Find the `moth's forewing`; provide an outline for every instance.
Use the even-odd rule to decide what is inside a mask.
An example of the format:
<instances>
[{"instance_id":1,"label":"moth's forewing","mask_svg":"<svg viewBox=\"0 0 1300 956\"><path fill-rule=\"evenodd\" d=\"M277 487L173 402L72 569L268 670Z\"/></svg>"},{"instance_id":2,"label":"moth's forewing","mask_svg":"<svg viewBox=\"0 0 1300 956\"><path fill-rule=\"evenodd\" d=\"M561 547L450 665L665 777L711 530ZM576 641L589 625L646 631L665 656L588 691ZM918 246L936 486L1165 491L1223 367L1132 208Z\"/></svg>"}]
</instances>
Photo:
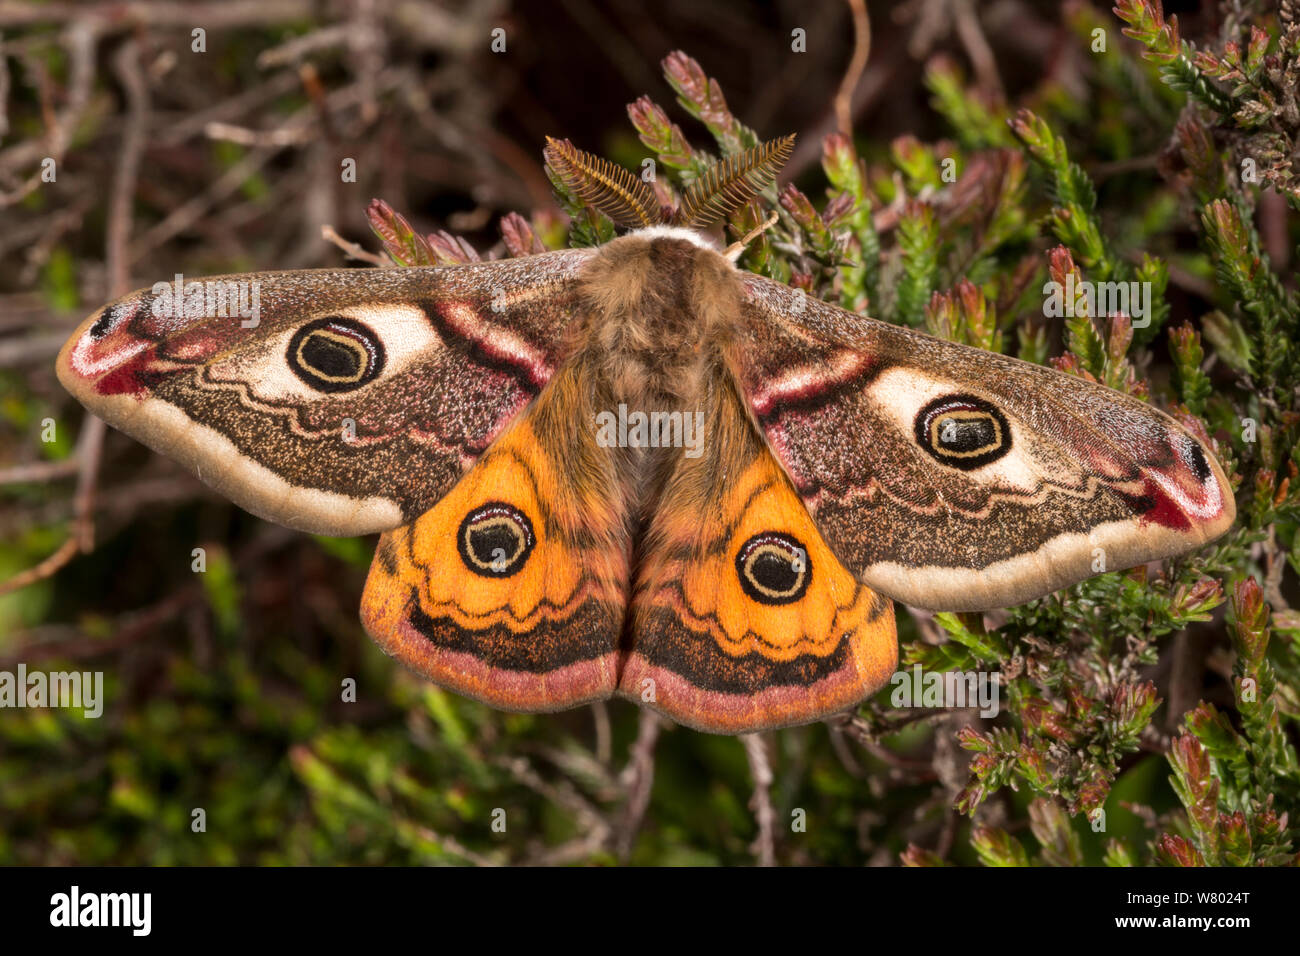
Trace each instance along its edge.
<instances>
[{"instance_id":1,"label":"moth's forewing","mask_svg":"<svg viewBox=\"0 0 1300 956\"><path fill-rule=\"evenodd\" d=\"M1017 604L1103 572L1189 552L1218 537L1233 523L1235 506L1230 484L1212 451L1166 414L1128 395L1060 372L854 315L759 277L746 275L746 317L728 355L753 417L832 549L861 581L907 604L943 610L976 610Z\"/></svg>"}]
</instances>

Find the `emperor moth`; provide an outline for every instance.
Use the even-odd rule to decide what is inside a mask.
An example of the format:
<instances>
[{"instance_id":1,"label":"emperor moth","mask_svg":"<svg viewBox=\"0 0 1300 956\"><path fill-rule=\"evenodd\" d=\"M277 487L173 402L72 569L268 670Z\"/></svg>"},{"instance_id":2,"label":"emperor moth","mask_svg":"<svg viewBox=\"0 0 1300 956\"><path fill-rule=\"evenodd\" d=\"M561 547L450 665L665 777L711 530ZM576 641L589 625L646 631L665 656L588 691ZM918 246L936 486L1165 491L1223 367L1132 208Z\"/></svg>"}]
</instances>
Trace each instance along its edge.
<instances>
[{"instance_id":1,"label":"emperor moth","mask_svg":"<svg viewBox=\"0 0 1300 956\"><path fill-rule=\"evenodd\" d=\"M1236 507L1221 465L1193 435L1155 408L1097 383L854 314L742 269L701 231L767 186L791 151L789 137L729 159L702 176L670 212L637 177L553 140L546 155L562 181L629 231L604 245L451 267L269 272L207 280L254 282L261 293L257 325L205 314L203 306L160 308L161 292L141 289L90 315L61 350L56 367L62 384L94 414L189 468L249 512L290 527L327 535L382 534L361 601L363 626L380 647L429 680L502 709L552 712L620 694L703 732L743 733L813 721L854 705L888 681L898 656L891 599L927 609L980 610L1023 602L1090 576L1099 548L1110 571L1193 550L1228 529ZM653 440L601 440L615 409ZM702 428L697 454L685 454L672 429L688 421Z\"/></svg>"}]
</instances>

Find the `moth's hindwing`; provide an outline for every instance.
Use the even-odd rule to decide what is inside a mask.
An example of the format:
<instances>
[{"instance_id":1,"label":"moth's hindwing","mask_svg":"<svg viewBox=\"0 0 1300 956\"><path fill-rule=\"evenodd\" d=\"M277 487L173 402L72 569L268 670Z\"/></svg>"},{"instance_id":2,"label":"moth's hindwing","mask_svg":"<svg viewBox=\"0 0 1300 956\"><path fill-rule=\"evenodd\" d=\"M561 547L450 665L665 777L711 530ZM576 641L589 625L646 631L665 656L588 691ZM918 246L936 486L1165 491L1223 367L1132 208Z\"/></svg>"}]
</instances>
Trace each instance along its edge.
<instances>
[{"instance_id":1,"label":"moth's hindwing","mask_svg":"<svg viewBox=\"0 0 1300 956\"><path fill-rule=\"evenodd\" d=\"M362 619L367 632L388 653L434 683L507 711L556 711L611 696L617 682L618 642L623 623L628 577L626 518L611 457L594 443L590 394L583 371L566 365L533 405L491 448L442 501L411 524L383 534L363 594Z\"/></svg>"},{"instance_id":2,"label":"moth's hindwing","mask_svg":"<svg viewBox=\"0 0 1300 956\"><path fill-rule=\"evenodd\" d=\"M161 453L180 461L222 494L259 516L302 530L341 536L381 531L414 519L437 501L543 387L564 358L569 327L576 314L576 274L589 252L571 251L447 268L365 269L254 273L159 285L116 301L88 318L64 347L56 363L60 380L90 411Z\"/></svg>"},{"instance_id":3,"label":"moth's hindwing","mask_svg":"<svg viewBox=\"0 0 1300 956\"><path fill-rule=\"evenodd\" d=\"M778 464L763 447L730 387L723 384L714 408L706 414L708 430L700 458L680 457L662 490L643 544L635 580L630 630L632 641L620 681L620 695L657 709L677 722L707 732L735 734L809 722L852 706L884 684L895 669L898 653L891 603L856 580L830 552Z\"/></svg>"},{"instance_id":4,"label":"moth's hindwing","mask_svg":"<svg viewBox=\"0 0 1300 956\"><path fill-rule=\"evenodd\" d=\"M943 610L975 610L1018 604L1098 573L1186 553L1221 535L1236 515L1231 487L1212 451L1168 416L1135 398L1073 376L854 315L757 276L745 275L744 333L732 343L728 359L751 413L830 547L861 581L907 604Z\"/></svg>"}]
</instances>

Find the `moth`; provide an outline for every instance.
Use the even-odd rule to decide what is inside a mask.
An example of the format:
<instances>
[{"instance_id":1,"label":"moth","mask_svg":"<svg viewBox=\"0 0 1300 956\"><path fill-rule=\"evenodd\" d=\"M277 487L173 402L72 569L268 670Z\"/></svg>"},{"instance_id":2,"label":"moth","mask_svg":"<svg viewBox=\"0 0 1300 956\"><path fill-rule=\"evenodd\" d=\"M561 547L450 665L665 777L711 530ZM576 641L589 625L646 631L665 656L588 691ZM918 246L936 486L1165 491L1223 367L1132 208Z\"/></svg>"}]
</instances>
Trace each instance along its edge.
<instances>
[{"instance_id":1,"label":"moth","mask_svg":"<svg viewBox=\"0 0 1300 956\"><path fill-rule=\"evenodd\" d=\"M428 680L501 709L540 713L622 695L699 731L738 734L814 721L855 705L890 679L899 655L891 599L925 609L982 610L1024 602L1090 576L1100 553L1111 570L1188 552L1226 531L1236 514L1230 487L1215 456L1165 413L1099 384L857 315L735 266L738 249L721 250L703 230L767 188L793 149L790 136L719 162L666 210L645 182L564 142L550 141L545 155L562 182L629 231L603 245L458 266L268 272L208 280L198 291L139 290L91 314L63 348L56 364L61 383L94 414L184 465L249 512L299 530L341 536L382 533L361 600L364 628L385 651ZM202 290L224 282L252 282L260 295L257 323L211 314Z\"/></svg>"}]
</instances>

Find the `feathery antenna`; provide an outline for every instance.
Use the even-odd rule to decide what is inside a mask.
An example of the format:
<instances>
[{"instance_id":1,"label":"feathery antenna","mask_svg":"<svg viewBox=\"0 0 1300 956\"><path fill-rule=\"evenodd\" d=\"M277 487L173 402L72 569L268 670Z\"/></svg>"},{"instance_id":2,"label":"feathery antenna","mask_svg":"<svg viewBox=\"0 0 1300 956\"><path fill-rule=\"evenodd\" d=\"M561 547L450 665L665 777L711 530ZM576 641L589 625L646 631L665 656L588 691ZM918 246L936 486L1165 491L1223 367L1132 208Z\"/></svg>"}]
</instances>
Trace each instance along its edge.
<instances>
[{"instance_id":1,"label":"feathery antenna","mask_svg":"<svg viewBox=\"0 0 1300 956\"><path fill-rule=\"evenodd\" d=\"M771 140L721 161L708 169L687 190L674 217L674 224L692 228L699 228L725 217L748 202L769 185L792 154L795 138L794 134Z\"/></svg>"},{"instance_id":2,"label":"feathery antenna","mask_svg":"<svg viewBox=\"0 0 1300 956\"><path fill-rule=\"evenodd\" d=\"M649 185L621 167L578 149L569 140L556 140L548 136L544 154L547 163L559 179L580 199L604 213L618 225L631 228L652 226L663 222L656 194Z\"/></svg>"}]
</instances>

